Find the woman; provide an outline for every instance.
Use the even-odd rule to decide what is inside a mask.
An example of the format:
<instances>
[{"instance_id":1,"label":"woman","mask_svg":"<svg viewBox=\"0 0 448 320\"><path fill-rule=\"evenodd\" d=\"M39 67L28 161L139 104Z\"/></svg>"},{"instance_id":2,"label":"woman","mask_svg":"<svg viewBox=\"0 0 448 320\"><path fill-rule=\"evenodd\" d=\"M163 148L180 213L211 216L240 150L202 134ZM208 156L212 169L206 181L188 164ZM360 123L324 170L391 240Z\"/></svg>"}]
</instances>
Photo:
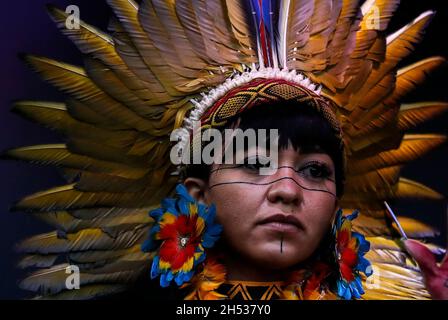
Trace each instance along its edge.
<instances>
[{"instance_id":1,"label":"woman","mask_svg":"<svg viewBox=\"0 0 448 320\"><path fill-rule=\"evenodd\" d=\"M65 28L66 13L50 7L51 16L86 56L85 70L43 58L29 56L25 59L45 78L71 96L64 106L33 101L18 103L16 109L30 118L62 131L69 137L66 146L41 146L8 151L12 157L63 166L69 184L24 198L15 208L38 212L59 231L25 240L20 247L27 253L21 266L44 267L22 282L22 286L52 298L90 298L121 292L137 279L148 274L159 281L136 281L143 288L159 284L189 299L250 298L326 299L429 298L420 273L400 244L384 201L407 195L437 199L440 195L408 180L400 179L399 165L412 160L442 141L410 143L403 132L444 110L432 105L434 112L424 112L424 103L401 111L399 101L444 60L440 58L429 59L397 72L396 66L420 40L433 12L426 13L387 39L383 35L399 1L367 1L362 7L358 1L280 1L278 6L272 1L143 1L140 6L131 1L109 1L117 19L111 20L111 37L83 23L77 32ZM261 145L236 150L234 163L176 166L168 156L190 149L189 139L198 120L201 128L279 129L278 161L270 163L259 157ZM427 249L415 241L406 245L423 267L427 287L436 299L446 297L446 263L439 267ZM69 290L61 275L75 264L80 271L80 290ZM180 144L174 149L169 137L174 128ZM365 276L373 273L374 281L365 284ZM257 170L265 168L272 174L262 175ZM67 264L55 264L62 255Z\"/></svg>"},{"instance_id":2,"label":"woman","mask_svg":"<svg viewBox=\"0 0 448 320\"><path fill-rule=\"evenodd\" d=\"M235 288L242 285L259 291L259 298L267 298L274 285L280 298L281 287L286 284L292 272L304 269L308 260L313 260L323 251L327 251L330 244L324 241L329 234L338 209L338 198L342 193L344 175L343 160L343 153L338 133L318 111L303 103L285 100L279 102L257 106L245 112L235 121L240 129L279 129L279 156L275 164L264 161L265 147L255 145L244 149L241 153L236 152L234 163L238 162L237 156L244 157L238 166L233 163L214 165L208 168L187 169L187 177L184 182L191 195L199 201L216 205L217 219L223 227L222 239L218 249L226 271L226 282L230 284L229 292L235 294ZM277 169L265 175L260 174L260 167L273 167ZM248 292L240 291L243 298L252 298Z\"/></svg>"},{"instance_id":3,"label":"woman","mask_svg":"<svg viewBox=\"0 0 448 320\"><path fill-rule=\"evenodd\" d=\"M260 175L259 168L273 166L270 162L263 164L262 147L253 146L246 151L241 165L230 164L212 165L207 176L190 175L184 182L191 195L200 201L216 205L217 218L223 227L223 237L225 241L228 278L248 278L245 280L268 279L281 279L285 275L269 269L282 270L305 260L316 250L320 241L329 230L337 210L337 185L342 188L343 171L340 141L336 138L328 125L319 114L304 110L307 106L288 106L278 104L258 106L261 110L244 113L240 119L239 129L262 129L279 128L280 140L280 148L276 173ZM244 260L255 261L257 265L253 266ZM269 271L262 273L266 265ZM318 188L306 188L311 185ZM251 158L254 163L248 163Z\"/></svg>"}]
</instances>

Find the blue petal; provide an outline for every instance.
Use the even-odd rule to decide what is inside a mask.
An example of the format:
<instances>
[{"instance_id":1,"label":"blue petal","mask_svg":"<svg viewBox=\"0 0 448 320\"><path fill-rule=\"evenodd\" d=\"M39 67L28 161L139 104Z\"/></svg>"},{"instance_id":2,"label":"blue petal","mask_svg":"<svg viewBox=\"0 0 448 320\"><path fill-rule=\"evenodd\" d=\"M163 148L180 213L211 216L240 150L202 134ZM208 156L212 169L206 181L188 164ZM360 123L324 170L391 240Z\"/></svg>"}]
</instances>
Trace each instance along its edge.
<instances>
[{"instance_id":1,"label":"blue petal","mask_svg":"<svg viewBox=\"0 0 448 320\"><path fill-rule=\"evenodd\" d=\"M156 208L158 209L151 210L149 213L150 217L151 217L155 220L158 221L163 214L164 213L162 209L163 208Z\"/></svg>"},{"instance_id":2,"label":"blue petal","mask_svg":"<svg viewBox=\"0 0 448 320\"><path fill-rule=\"evenodd\" d=\"M338 296L342 297L343 295L343 288L341 282L342 281L337 281L337 292Z\"/></svg>"},{"instance_id":3,"label":"blue petal","mask_svg":"<svg viewBox=\"0 0 448 320\"><path fill-rule=\"evenodd\" d=\"M335 232L335 231L340 229L342 225L343 219L343 213L342 209L339 209L336 214L334 228L334 234Z\"/></svg>"},{"instance_id":4,"label":"blue petal","mask_svg":"<svg viewBox=\"0 0 448 320\"><path fill-rule=\"evenodd\" d=\"M207 208L207 215L206 222L207 224L211 224L215 222L214 221L216 216L216 206L213 204Z\"/></svg>"},{"instance_id":5,"label":"blue petal","mask_svg":"<svg viewBox=\"0 0 448 320\"><path fill-rule=\"evenodd\" d=\"M351 292L349 284L342 280L341 279L342 295L340 296L346 300L350 300L351 298Z\"/></svg>"},{"instance_id":6,"label":"blue petal","mask_svg":"<svg viewBox=\"0 0 448 320\"><path fill-rule=\"evenodd\" d=\"M351 300L352 296L351 291L349 287L347 287L344 293L344 296L343 296L345 300Z\"/></svg>"},{"instance_id":7,"label":"blue petal","mask_svg":"<svg viewBox=\"0 0 448 320\"><path fill-rule=\"evenodd\" d=\"M352 212L353 213L347 216L346 215L346 219L347 219L351 221L357 218L359 214L359 212L360 211L356 210Z\"/></svg>"},{"instance_id":8,"label":"blue petal","mask_svg":"<svg viewBox=\"0 0 448 320\"><path fill-rule=\"evenodd\" d=\"M190 202L192 203L196 201L188 192L188 191L184 185L182 184L178 184L176 187L176 191L177 195L178 195L183 199L188 202Z\"/></svg>"},{"instance_id":9,"label":"blue petal","mask_svg":"<svg viewBox=\"0 0 448 320\"><path fill-rule=\"evenodd\" d=\"M176 206L177 201L174 199L170 198L166 198L162 200L162 207L164 211L164 212L168 212L176 216L180 215Z\"/></svg>"},{"instance_id":10,"label":"blue petal","mask_svg":"<svg viewBox=\"0 0 448 320\"><path fill-rule=\"evenodd\" d=\"M206 248L211 248L217 240L218 240L223 228L220 224L215 224L209 223L211 224L206 224L206 228L203 235L202 241L202 245Z\"/></svg>"},{"instance_id":11,"label":"blue petal","mask_svg":"<svg viewBox=\"0 0 448 320\"><path fill-rule=\"evenodd\" d=\"M361 278L358 276L356 276L355 283L358 293L361 295L365 293L363 289Z\"/></svg>"},{"instance_id":12,"label":"blue petal","mask_svg":"<svg viewBox=\"0 0 448 320\"><path fill-rule=\"evenodd\" d=\"M358 299L361 297L359 291L358 293L358 288L356 284L356 281L352 281L349 286L350 286L351 297L355 297L353 298Z\"/></svg>"},{"instance_id":13,"label":"blue petal","mask_svg":"<svg viewBox=\"0 0 448 320\"><path fill-rule=\"evenodd\" d=\"M337 281L338 296L341 296L339 297L344 298L346 290L347 290L347 287L345 286L345 282L341 280Z\"/></svg>"},{"instance_id":14,"label":"blue petal","mask_svg":"<svg viewBox=\"0 0 448 320\"><path fill-rule=\"evenodd\" d=\"M187 274L183 272L179 272L175 278L174 279L177 285L180 286L185 282L186 282L186 276Z\"/></svg>"},{"instance_id":15,"label":"blue petal","mask_svg":"<svg viewBox=\"0 0 448 320\"><path fill-rule=\"evenodd\" d=\"M194 267L196 267L196 266L204 261L206 257L206 254L204 253L200 255L198 259L195 259L194 263Z\"/></svg>"},{"instance_id":16,"label":"blue petal","mask_svg":"<svg viewBox=\"0 0 448 320\"><path fill-rule=\"evenodd\" d=\"M157 246L155 242L151 239L153 238L149 238L148 240L147 238L141 246L141 251L146 252L150 252L154 250Z\"/></svg>"},{"instance_id":17,"label":"blue petal","mask_svg":"<svg viewBox=\"0 0 448 320\"><path fill-rule=\"evenodd\" d=\"M206 221L206 224L208 221L208 215L209 213L206 206L204 205L205 204L197 203L198 211L198 215Z\"/></svg>"},{"instance_id":18,"label":"blue petal","mask_svg":"<svg viewBox=\"0 0 448 320\"><path fill-rule=\"evenodd\" d=\"M352 232L352 236L356 238L358 241L358 246L359 244L358 251L363 255L369 251L370 249L370 244L365 238L362 234L356 232Z\"/></svg>"},{"instance_id":19,"label":"blue petal","mask_svg":"<svg viewBox=\"0 0 448 320\"><path fill-rule=\"evenodd\" d=\"M151 274L151 279L153 279L158 276L160 272L159 269L159 257L157 256L156 255L153 259L151 271L150 276Z\"/></svg>"},{"instance_id":20,"label":"blue petal","mask_svg":"<svg viewBox=\"0 0 448 320\"><path fill-rule=\"evenodd\" d=\"M361 298L361 294L363 294L364 293L362 287L360 280L361 281L359 277L355 277L355 281L354 279L351 283L350 281L350 288L353 296L357 299Z\"/></svg>"},{"instance_id":21,"label":"blue petal","mask_svg":"<svg viewBox=\"0 0 448 320\"><path fill-rule=\"evenodd\" d=\"M174 279L176 284L179 286L181 286L183 283L183 276L181 272L179 272Z\"/></svg>"},{"instance_id":22,"label":"blue petal","mask_svg":"<svg viewBox=\"0 0 448 320\"><path fill-rule=\"evenodd\" d=\"M144 243L142 246L142 251L147 252L152 251L157 247L157 243L158 242L154 241L155 235L157 233L160 231L160 227L157 223L157 225L153 225L149 232L149 235L147 241L146 239Z\"/></svg>"},{"instance_id":23,"label":"blue petal","mask_svg":"<svg viewBox=\"0 0 448 320\"><path fill-rule=\"evenodd\" d=\"M167 272L166 275L166 279L169 283L170 282L173 280L174 276L171 270Z\"/></svg>"},{"instance_id":24,"label":"blue petal","mask_svg":"<svg viewBox=\"0 0 448 320\"><path fill-rule=\"evenodd\" d=\"M363 272L366 276L370 276L373 272L373 269L372 271L370 267L368 270L368 267L372 265L370 263L366 258L362 257L359 257L358 265L356 266L356 270Z\"/></svg>"},{"instance_id":25,"label":"blue petal","mask_svg":"<svg viewBox=\"0 0 448 320\"><path fill-rule=\"evenodd\" d=\"M341 280L339 281L338 282L338 295L342 298L346 300L350 300L351 298L350 288L349 288L348 284L345 283L345 281Z\"/></svg>"},{"instance_id":26,"label":"blue petal","mask_svg":"<svg viewBox=\"0 0 448 320\"><path fill-rule=\"evenodd\" d=\"M204 248L212 248L217 240L219 239L219 235L211 234L204 234L202 240L202 244Z\"/></svg>"},{"instance_id":27,"label":"blue petal","mask_svg":"<svg viewBox=\"0 0 448 320\"><path fill-rule=\"evenodd\" d=\"M360 299L361 297L359 293L355 287L351 287L350 293L351 292L349 300L350 299L354 298L356 299Z\"/></svg>"},{"instance_id":28,"label":"blue petal","mask_svg":"<svg viewBox=\"0 0 448 320\"><path fill-rule=\"evenodd\" d=\"M185 279L186 282L190 281L194 274L194 271L192 270L186 274Z\"/></svg>"},{"instance_id":29,"label":"blue petal","mask_svg":"<svg viewBox=\"0 0 448 320\"><path fill-rule=\"evenodd\" d=\"M218 224L213 224L212 226L211 224L209 228L207 228L207 233L217 236L218 235L222 232L223 228L222 225Z\"/></svg>"},{"instance_id":30,"label":"blue petal","mask_svg":"<svg viewBox=\"0 0 448 320\"><path fill-rule=\"evenodd\" d=\"M162 273L160 277L160 285L163 287L168 287L170 283L171 282L167 280L167 275L166 273Z\"/></svg>"},{"instance_id":31,"label":"blue petal","mask_svg":"<svg viewBox=\"0 0 448 320\"><path fill-rule=\"evenodd\" d=\"M154 238L154 235L160 231L160 225L158 224L155 225L154 224L150 230L149 234L150 238Z\"/></svg>"},{"instance_id":32,"label":"blue petal","mask_svg":"<svg viewBox=\"0 0 448 320\"><path fill-rule=\"evenodd\" d=\"M184 215L189 215L190 213L190 204L186 201L182 199L179 199L177 203L179 208L180 213Z\"/></svg>"}]
</instances>

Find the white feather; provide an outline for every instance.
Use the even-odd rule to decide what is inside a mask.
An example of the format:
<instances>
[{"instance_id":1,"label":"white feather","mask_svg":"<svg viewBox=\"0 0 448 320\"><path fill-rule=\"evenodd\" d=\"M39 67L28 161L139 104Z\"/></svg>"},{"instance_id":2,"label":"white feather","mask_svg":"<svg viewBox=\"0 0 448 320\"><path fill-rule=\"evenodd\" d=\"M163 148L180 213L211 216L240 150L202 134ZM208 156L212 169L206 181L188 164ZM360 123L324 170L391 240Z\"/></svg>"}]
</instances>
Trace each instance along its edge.
<instances>
[{"instance_id":1,"label":"white feather","mask_svg":"<svg viewBox=\"0 0 448 320\"><path fill-rule=\"evenodd\" d=\"M278 55L280 60L280 64L282 68L286 68L287 50L287 29L288 21L290 6L290 0L282 0L280 6L278 29L279 38L278 43Z\"/></svg>"},{"instance_id":2,"label":"white feather","mask_svg":"<svg viewBox=\"0 0 448 320\"><path fill-rule=\"evenodd\" d=\"M420 20L424 19L429 16L434 14L436 12L429 10L425 12L424 12L413 21L397 31L387 37L387 44L391 43L393 41L397 38L407 30L415 24L419 22Z\"/></svg>"}]
</instances>

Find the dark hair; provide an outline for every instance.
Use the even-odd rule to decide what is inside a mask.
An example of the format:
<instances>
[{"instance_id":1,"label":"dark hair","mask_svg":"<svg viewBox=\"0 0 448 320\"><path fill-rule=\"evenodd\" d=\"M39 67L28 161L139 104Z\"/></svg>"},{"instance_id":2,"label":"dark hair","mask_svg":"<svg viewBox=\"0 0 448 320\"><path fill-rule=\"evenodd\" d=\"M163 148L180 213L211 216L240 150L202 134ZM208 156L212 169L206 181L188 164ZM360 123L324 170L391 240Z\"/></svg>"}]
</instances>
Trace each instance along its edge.
<instances>
[{"instance_id":1,"label":"dark hair","mask_svg":"<svg viewBox=\"0 0 448 320\"><path fill-rule=\"evenodd\" d=\"M287 149L289 141L295 150L300 149L300 153L310 153L314 152L325 153L333 160L335 167L335 175L337 196L341 197L343 193L345 176L344 169L343 151L341 147L341 142L334 130L321 114L313 108L307 105L299 105L295 102L281 101L282 102L269 103L256 106L242 112L226 125L222 130L232 127L239 121L238 128L243 130L250 129L278 129L279 137L279 149ZM211 167L207 165L196 165L188 165L184 173L186 177L195 177L208 181Z\"/></svg>"}]
</instances>

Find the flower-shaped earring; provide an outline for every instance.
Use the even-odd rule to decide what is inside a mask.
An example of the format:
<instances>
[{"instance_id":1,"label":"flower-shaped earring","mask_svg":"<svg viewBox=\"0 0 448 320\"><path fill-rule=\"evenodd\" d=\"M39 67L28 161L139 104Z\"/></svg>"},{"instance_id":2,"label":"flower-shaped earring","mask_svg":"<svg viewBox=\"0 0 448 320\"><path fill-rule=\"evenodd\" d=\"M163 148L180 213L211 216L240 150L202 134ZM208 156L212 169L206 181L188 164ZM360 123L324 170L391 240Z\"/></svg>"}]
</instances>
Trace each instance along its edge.
<instances>
[{"instance_id":1,"label":"flower-shaped earring","mask_svg":"<svg viewBox=\"0 0 448 320\"><path fill-rule=\"evenodd\" d=\"M151 273L151 280L160 275L160 286L167 287L174 278L174 282L179 286L186 282L190 281L194 273L194 268L206 259L205 248L211 248L218 239L223 227L215 223L216 210L214 204L209 207L199 203L189 195L187 190L183 184L176 185L176 199L167 198L162 201L161 207L151 211L150 216L154 219L154 223L149 233L149 238L142 244L142 251L147 252L152 252L156 251L152 264Z\"/></svg>"},{"instance_id":2,"label":"flower-shaped earring","mask_svg":"<svg viewBox=\"0 0 448 320\"><path fill-rule=\"evenodd\" d=\"M337 293L339 297L348 300L354 298L359 299L364 292L362 285L360 271L369 277L372 273L370 262L363 256L370 250L370 243L366 240L364 236L356 232L352 231L352 221L358 216L359 212L355 210L351 215L345 216L340 208L336 215L335 222L333 226L333 233L335 241L334 253L337 264L339 267L339 274L337 277Z\"/></svg>"}]
</instances>

